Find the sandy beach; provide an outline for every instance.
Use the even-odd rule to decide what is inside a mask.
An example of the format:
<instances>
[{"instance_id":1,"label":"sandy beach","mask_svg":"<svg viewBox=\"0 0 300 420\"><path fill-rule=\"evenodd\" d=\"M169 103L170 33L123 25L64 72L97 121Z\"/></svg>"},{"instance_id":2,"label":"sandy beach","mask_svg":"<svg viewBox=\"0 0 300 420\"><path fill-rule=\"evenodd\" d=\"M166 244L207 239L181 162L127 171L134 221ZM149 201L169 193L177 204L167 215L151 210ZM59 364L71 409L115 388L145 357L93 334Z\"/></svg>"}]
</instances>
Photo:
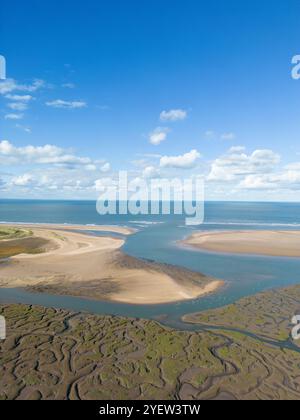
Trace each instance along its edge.
<instances>
[{"instance_id":1,"label":"sandy beach","mask_svg":"<svg viewBox=\"0 0 300 420\"><path fill-rule=\"evenodd\" d=\"M143 261L126 255L120 249L124 243L124 239L108 237L98 237L73 231L74 229L89 230L85 227L56 225L52 226L26 225L30 230L32 234L30 238L18 239L19 245L25 240L28 247L31 241L38 239L43 242L43 253L23 253L12 257L0 264L0 286L9 288L22 287L28 288L33 291L57 294L78 296L101 300L105 299L120 302L135 304L153 304L173 302L191 299L213 292L221 286L223 282L180 268ZM127 235L134 233L129 228L103 226L96 228L92 226L91 230L113 231ZM11 241L5 241L8 246Z\"/></svg>"},{"instance_id":2,"label":"sandy beach","mask_svg":"<svg viewBox=\"0 0 300 420\"><path fill-rule=\"evenodd\" d=\"M17 227L21 229L32 229L39 230L43 229L46 230L51 229L69 231L79 230L80 231L91 231L108 232L117 233L123 235L130 235L137 231L136 229L125 226L107 225L91 225L69 224L35 224L25 223L15 224L5 223L1 223L0 227Z\"/></svg>"},{"instance_id":3,"label":"sandy beach","mask_svg":"<svg viewBox=\"0 0 300 420\"><path fill-rule=\"evenodd\" d=\"M225 253L244 254L251 254L282 257L300 257L300 231L231 231L227 232L198 232L192 235L182 242L183 244L202 250Z\"/></svg>"}]
</instances>

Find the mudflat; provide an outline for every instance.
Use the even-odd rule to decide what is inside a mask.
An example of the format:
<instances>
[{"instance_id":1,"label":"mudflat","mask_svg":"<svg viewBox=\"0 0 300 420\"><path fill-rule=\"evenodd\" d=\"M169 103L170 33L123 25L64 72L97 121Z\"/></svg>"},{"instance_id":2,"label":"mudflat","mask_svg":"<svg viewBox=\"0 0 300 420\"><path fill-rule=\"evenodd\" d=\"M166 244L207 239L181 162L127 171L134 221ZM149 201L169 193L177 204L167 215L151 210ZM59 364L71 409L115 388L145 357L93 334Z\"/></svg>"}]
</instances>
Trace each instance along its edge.
<instances>
[{"instance_id":1,"label":"mudflat","mask_svg":"<svg viewBox=\"0 0 300 420\"><path fill-rule=\"evenodd\" d=\"M0 315L5 316L7 323L7 339L0 342L0 400L130 400L134 399L199 400L231 399L244 400L300 400L300 380L299 375L300 353L297 347L293 350L285 347L291 330L290 321L291 315L299 312L300 286L267 292L243 300L227 307L186 316L186 321L206 328L195 332L179 331L164 327L155 321L84 314L29 305L0 305ZM215 328L209 327L221 323L223 327ZM243 312L247 303L247 312Z\"/></svg>"},{"instance_id":2,"label":"mudflat","mask_svg":"<svg viewBox=\"0 0 300 420\"><path fill-rule=\"evenodd\" d=\"M16 238L2 242L2 252L9 258L0 265L0 287L25 287L32 291L56 294L77 296L101 300L105 299L120 302L135 304L158 304L193 299L213 292L221 286L223 282L198 273L176 267L144 261L125 255L120 249L124 243L125 239L108 237L99 237L72 231L74 227L64 227L60 225L48 226L26 225L30 230L29 237L20 239ZM7 251L20 246L20 252L13 252L9 255ZM126 231L120 228L126 235L132 233L130 230ZM30 247L26 248L24 241L30 242ZM102 230L106 231L111 228L106 226ZM118 227L113 227L113 232L117 231ZM95 230L94 225L90 230Z\"/></svg>"},{"instance_id":3,"label":"mudflat","mask_svg":"<svg viewBox=\"0 0 300 420\"><path fill-rule=\"evenodd\" d=\"M295 257L300 257L300 231L237 231L215 232L199 232L195 233L183 241L182 243L200 250L225 253L242 254L253 254L270 256Z\"/></svg>"}]
</instances>

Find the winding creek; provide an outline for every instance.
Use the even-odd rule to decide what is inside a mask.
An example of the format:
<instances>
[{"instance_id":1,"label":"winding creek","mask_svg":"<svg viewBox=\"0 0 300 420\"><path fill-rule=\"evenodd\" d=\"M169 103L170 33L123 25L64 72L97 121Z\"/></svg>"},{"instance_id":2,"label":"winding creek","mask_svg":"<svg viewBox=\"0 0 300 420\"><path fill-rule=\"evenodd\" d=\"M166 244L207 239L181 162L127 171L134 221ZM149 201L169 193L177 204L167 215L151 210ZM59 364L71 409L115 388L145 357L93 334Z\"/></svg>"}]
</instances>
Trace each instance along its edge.
<instances>
[{"instance_id":1,"label":"winding creek","mask_svg":"<svg viewBox=\"0 0 300 420\"><path fill-rule=\"evenodd\" d=\"M0 206L0 221L4 222L51 223L123 225L139 228L137 233L126 238L123 251L131 256L179 266L225 280L225 286L216 293L195 300L161 305L130 305L105 301L95 301L73 297L31 293L20 289L0 289L0 303L25 303L65 309L77 312L87 312L97 314L105 314L159 320L163 325L182 330L196 330L211 329L239 332L268 344L299 351L299 348L289 341L284 343L274 341L243 331L232 329L189 324L182 321L182 315L220 307L234 302L241 298L275 287L283 287L300 283L300 259L217 254L192 250L182 247L177 243L196 229L185 226L183 216L147 216L146 220L141 216L99 216L95 211L95 205L91 202L27 202L2 200ZM300 229L300 204L252 203L208 203L206 211L206 220L204 225L197 227L197 230L232 230L269 229L296 230Z\"/></svg>"}]
</instances>

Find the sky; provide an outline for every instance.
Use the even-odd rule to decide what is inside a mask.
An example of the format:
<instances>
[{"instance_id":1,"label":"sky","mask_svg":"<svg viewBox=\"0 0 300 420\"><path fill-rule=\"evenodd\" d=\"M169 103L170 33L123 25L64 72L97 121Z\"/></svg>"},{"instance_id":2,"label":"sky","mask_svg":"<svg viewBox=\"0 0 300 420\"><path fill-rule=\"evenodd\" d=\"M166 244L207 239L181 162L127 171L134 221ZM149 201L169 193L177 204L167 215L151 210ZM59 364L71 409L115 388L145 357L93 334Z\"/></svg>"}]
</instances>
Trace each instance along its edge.
<instances>
[{"instance_id":1,"label":"sky","mask_svg":"<svg viewBox=\"0 0 300 420\"><path fill-rule=\"evenodd\" d=\"M197 0L88 0L82 1L58 0L11 0L0 5L0 52L7 60L7 79L0 82L0 198L96 199L100 188L116 178L119 170L127 170L131 180L150 180L155 177L168 178L202 176L205 182L207 200L300 201L300 80L292 78L292 58L300 53L300 0L279 1Z\"/></svg>"}]
</instances>

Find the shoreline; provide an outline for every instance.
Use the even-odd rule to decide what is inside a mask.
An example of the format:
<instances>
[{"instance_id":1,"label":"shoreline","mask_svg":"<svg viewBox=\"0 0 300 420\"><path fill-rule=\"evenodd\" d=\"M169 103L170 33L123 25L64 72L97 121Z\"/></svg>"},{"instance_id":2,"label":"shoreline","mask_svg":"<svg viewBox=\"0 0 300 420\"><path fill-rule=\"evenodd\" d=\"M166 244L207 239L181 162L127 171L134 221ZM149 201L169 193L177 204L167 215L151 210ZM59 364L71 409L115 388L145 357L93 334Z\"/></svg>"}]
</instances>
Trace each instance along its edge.
<instances>
[{"instance_id":1,"label":"shoreline","mask_svg":"<svg viewBox=\"0 0 300 420\"><path fill-rule=\"evenodd\" d=\"M107 232L116 233L127 236L136 233L138 230L134 228L126 227L128 226L108 225L94 225L88 224L84 225L80 224L74 224L40 223L33 223L17 222L13 223L9 222L0 222L0 229L2 225L7 228L13 227L35 229L42 229L69 230L77 230L92 231Z\"/></svg>"},{"instance_id":2,"label":"shoreline","mask_svg":"<svg viewBox=\"0 0 300 420\"><path fill-rule=\"evenodd\" d=\"M28 242L38 238L46 241L47 245L42 253L24 253L13 256L0 267L0 287L13 288L25 288L26 290L57 295L68 295L96 300L100 300L139 305L151 305L177 302L195 299L214 292L222 286L224 282L207 276L178 267L149 262L128 256L121 251L126 239L103 236L91 236L85 233L74 232L74 226L55 225L50 228L44 226L27 224L24 228L31 228L32 237L18 240ZM123 228L113 227L114 231L132 233ZM99 230L108 231L108 226L100 226ZM9 246L10 240L4 242ZM89 230L95 230L94 226Z\"/></svg>"},{"instance_id":3,"label":"shoreline","mask_svg":"<svg viewBox=\"0 0 300 420\"><path fill-rule=\"evenodd\" d=\"M194 300L198 298L202 298L217 292L223 287L224 287L226 282L221 280L216 280L211 282L211 287L207 287L202 288L203 292L198 296L193 297L179 300L171 301L166 301L150 303L141 303L129 302L125 300L113 300L110 298L104 296L100 299L90 296L70 294L61 293L58 289L54 289L48 290L47 287L43 288L35 287L18 287L15 289L33 294L43 294L54 297L57 296L75 298L82 299L86 301L94 302L111 303L127 305L134 307L139 307L144 305L148 307L152 307L163 305L167 305L178 304ZM133 317L124 315L125 318L149 319L146 317ZM88 310L87 310L79 311L87 314L94 314ZM8 305L12 303L3 301L0 305ZM55 304L52 308L65 310L60 307L56 307ZM119 315L107 314L107 316L123 316L123 315ZM44 306L41 304L35 304L39 306ZM16 301L14 304L18 304ZM169 328L175 328L170 326ZM0 289L2 288L0 285Z\"/></svg>"},{"instance_id":4,"label":"shoreline","mask_svg":"<svg viewBox=\"0 0 300 420\"><path fill-rule=\"evenodd\" d=\"M237 255L250 255L278 257L300 258L300 231L267 231L263 230L245 231L232 231L224 231L210 232L208 231L196 232L183 240L178 242L181 246L195 250L216 253Z\"/></svg>"}]
</instances>

